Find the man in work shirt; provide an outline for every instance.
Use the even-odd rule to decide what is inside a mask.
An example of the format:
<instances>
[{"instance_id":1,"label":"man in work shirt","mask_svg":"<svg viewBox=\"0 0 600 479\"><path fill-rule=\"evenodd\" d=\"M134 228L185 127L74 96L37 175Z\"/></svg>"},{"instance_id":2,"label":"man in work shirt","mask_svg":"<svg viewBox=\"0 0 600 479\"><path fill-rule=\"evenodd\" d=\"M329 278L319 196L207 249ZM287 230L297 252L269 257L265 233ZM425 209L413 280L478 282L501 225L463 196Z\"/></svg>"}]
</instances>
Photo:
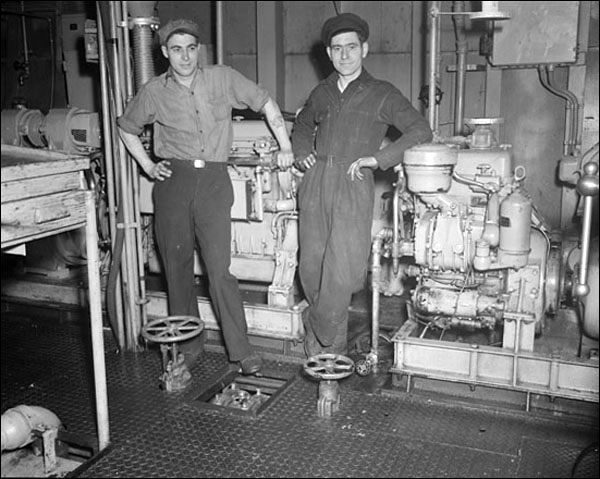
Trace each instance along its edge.
<instances>
[{"instance_id":1,"label":"man in work shirt","mask_svg":"<svg viewBox=\"0 0 600 479\"><path fill-rule=\"evenodd\" d=\"M200 68L198 64L199 27L196 23L183 19L169 22L159 30L162 54L169 60L169 71L148 81L131 101L118 121L121 136L129 151L150 179L157 180L153 190L156 240L163 263L167 283L169 315L199 315L194 279L194 249L197 240L208 277L210 298L220 324L230 361L239 362L242 374L258 374L263 360L253 350L248 340L246 319L237 280L229 271L231 259L231 208L234 200L232 184L227 169L227 162L233 139L232 108L263 112L280 145L278 162L283 168L294 162L290 141L280 109L265 90L227 66L208 66ZM202 351L202 343L195 338L180 344L188 368ZM148 156L138 136L149 123L154 127L154 151L156 162Z\"/></svg>"}]
</instances>

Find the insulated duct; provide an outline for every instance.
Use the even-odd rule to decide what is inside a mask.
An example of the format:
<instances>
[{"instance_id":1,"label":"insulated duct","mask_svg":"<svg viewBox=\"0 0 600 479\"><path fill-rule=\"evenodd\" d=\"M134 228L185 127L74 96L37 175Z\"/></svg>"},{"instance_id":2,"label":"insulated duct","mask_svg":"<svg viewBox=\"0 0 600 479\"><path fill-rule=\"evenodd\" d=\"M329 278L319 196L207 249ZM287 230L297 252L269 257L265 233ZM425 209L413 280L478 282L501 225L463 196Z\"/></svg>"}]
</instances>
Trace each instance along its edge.
<instances>
[{"instance_id":1,"label":"insulated duct","mask_svg":"<svg viewBox=\"0 0 600 479\"><path fill-rule=\"evenodd\" d=\"M130 27L132 30L132 34L135 82L136 92L150 79L156 75L152 52L152 43L154 31L158 29L160 22L154 15L157 2L151 1L142 1L138 2L128 2L128 7L130 18Z\"/></svg>"}]
</instances>

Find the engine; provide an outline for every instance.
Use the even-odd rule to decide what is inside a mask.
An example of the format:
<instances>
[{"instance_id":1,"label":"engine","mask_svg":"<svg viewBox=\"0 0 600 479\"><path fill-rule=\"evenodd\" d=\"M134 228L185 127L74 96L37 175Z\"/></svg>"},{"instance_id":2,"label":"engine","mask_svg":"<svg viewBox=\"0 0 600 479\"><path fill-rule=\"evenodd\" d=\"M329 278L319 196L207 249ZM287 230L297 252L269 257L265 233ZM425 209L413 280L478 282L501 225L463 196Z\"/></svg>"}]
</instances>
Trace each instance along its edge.
<instances>
[{"instance_id":1,"label":"engine","mask_svg":"<svg viewBox=\"0 0 600 479\"><path fill-rule=\"evenodd\" d=\"M406 151L399 176L398 197L399 235L396 248L400 257L409 257L412 264L402 269L403 282L412 277L417 283L412 293L412 313L417 321L444 330L455 327L493 332L498 326L504 325L502 346L532 352L535 333L541 332L545 311L549 308L544 295L545 275L551 242L522 184L525 177L525 169L520 166L514 167L511 147L497 144L484 121L463 145L437 143L418 145Z\"/></svg>"}]
</instances>

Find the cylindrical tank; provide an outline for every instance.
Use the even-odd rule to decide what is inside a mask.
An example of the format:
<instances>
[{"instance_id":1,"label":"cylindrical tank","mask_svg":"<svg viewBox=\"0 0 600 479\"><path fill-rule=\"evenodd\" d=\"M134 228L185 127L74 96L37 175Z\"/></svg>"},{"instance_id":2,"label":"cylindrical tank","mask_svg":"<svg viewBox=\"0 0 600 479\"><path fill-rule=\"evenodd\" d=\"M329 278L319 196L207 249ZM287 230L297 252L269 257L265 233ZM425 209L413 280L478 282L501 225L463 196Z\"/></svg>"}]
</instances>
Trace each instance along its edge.
<instances>
[{"instance_id":1,"label":"cylindrical tank","mask_svg":"<svg viewBox=\"0 0 600 479\"><path fill-rule=\"evenodd\" d=\"M531 220L532 207L531 200L517 189L503 200L500 206L500 240L499 247L501 252L506 255L515 256L524 256L525 265L530 250Z\"/></svg>"}]
</instances>

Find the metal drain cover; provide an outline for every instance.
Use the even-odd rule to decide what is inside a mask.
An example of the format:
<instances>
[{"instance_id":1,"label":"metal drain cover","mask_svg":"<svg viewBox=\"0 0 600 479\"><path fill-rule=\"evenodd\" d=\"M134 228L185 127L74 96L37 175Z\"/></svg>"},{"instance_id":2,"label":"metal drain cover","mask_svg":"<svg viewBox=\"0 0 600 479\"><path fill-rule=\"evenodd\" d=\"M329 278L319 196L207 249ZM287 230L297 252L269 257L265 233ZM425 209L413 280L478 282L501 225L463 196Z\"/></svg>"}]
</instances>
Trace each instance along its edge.
<instances>
[{"instance_id":1,"label":"metal drain cover","mask_svg":"<svg viewBox=\"0 0 600 479\"><path fill-rule=\"evenodd\" d=\"M263 370L260 377L242 375L237 371L227 368L214 378L202 392L191 400L190 404L198 408L214 410L251 417L256 417L274 402L285 389L289 387L296 375L277 371Z\"/></svg>"}]
</instances>

